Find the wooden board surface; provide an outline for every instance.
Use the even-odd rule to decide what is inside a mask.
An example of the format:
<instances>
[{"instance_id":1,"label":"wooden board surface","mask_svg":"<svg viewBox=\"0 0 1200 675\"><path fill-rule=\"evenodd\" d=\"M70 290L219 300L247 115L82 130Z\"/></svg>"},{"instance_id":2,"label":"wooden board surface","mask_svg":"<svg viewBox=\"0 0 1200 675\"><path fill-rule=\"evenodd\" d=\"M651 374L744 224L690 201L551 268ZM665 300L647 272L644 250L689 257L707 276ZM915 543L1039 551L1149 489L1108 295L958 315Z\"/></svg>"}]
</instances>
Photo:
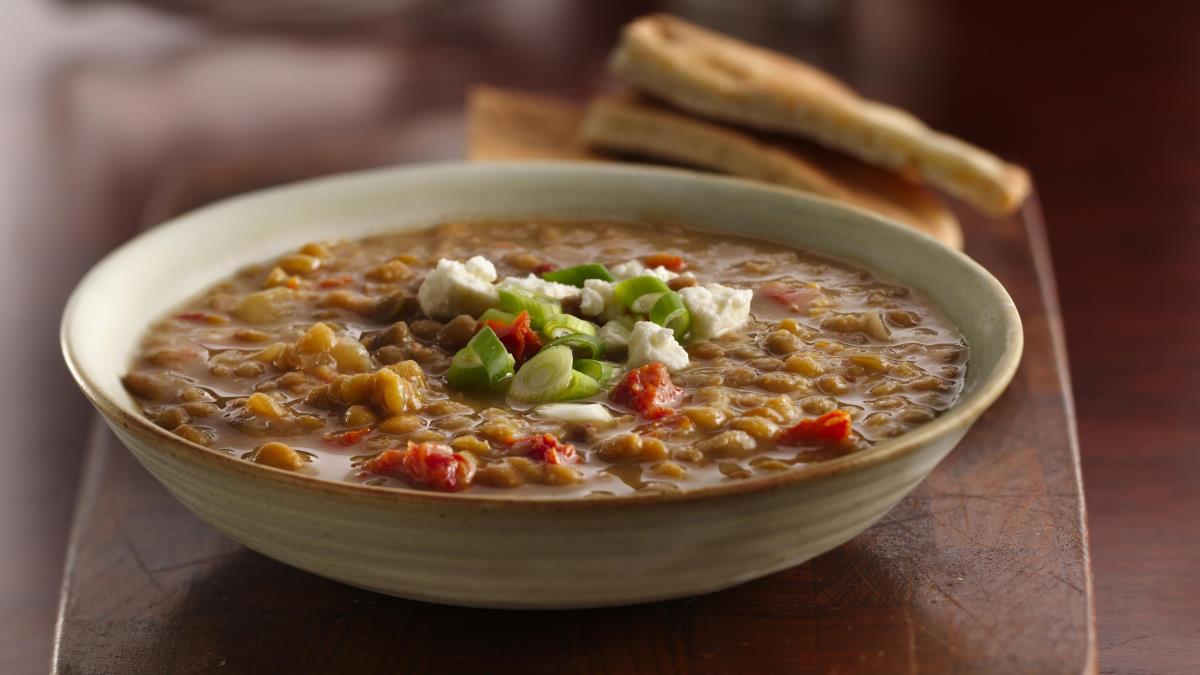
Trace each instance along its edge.
<instances>
[{"instance_id":1,"label":"wooden board surface","mask_svg":"<svg viewBox=\"0 0 1200 675\"><path fill-rule=\"evenodd\" d=\"M72 534L53 666L60 673L302 672L571 673L967 672L1075 673L1095 671L1094 619L1077 445L1054 284L1035 202L1014 219L992 222L962 211L968 253L994 272L1012 293L1026 325L1026 357L1011 387L931 477L878 524L854 540L814 561L739 587L706 596L624 608L563 612L511 612L461 609L401 600L360 591L284 566L231 542L186 512L98 425L90 445ZM337 162L317 153L268 164L251 157L192 165L164 183L147 216L151 221L223 195L330 170L409 158L393 144L366 137L340 145Z\"/></svg>"}]
</instances>

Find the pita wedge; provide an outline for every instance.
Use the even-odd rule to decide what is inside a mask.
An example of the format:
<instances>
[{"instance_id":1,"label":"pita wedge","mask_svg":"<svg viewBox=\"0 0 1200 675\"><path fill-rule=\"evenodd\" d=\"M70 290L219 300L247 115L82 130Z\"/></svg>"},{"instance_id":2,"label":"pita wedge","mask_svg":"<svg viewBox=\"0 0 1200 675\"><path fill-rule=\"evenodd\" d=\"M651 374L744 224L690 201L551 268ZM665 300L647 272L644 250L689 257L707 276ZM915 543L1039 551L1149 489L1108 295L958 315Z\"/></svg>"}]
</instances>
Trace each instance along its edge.
<instances>
[{"instance_id":1,"label":"pita wedge","mask_svg":"<svg viewBox=\"0 0 1200 675\"><path fill-rule=\"evenodd\" d=\"M860 206L893 218L933 236L949 246L961 249L962 232L952 214L926 189L878 169L807 144L795 143L796 150L786 151L749 138L749 134L692 118L644 101L635 104L626 98L601 99L590 109L586 126L584 107L571 101L523 91L475 86L468 95L468 158L476 160L527 160L554 159L618 161L616 156L585 145L582 132L609 103L619 114L625 106L642 105L663 116L664 136L675 137L683 125L703 127L700 133L709 146L721 143L744 156L737 161L718 162L702 153L684 155L678 151L657 152L648 144L624 145L613 132L611 146L614 151L659 161L717 170L809 191ZM777 172L759 167L783 165ZM629 134L639 139L645 132L639 130ZM613 124L617 130L626 128L624 122ZM600 129L610 128L606 121Z\"/></svg>"},{"instance_id":2,"label":"pita wedge","mask_svg":"<svg viewBox=\"0 0 1200 675\"><path fill-rule=\"evenodd\" d=\"M638 96L616 95L593 100L582 128L585 141L595 148L708 169L819 194L863 208L900 221L955 248L962 248L962 232L956 217L926 188L856 160L807 143L756 134L687 115Z\"/></svg>"},{"instance_id":3,"label":"pita wedge","mask_svg":"<svg viewBox=\"0 0 1200 675\"><path fill-rule=\"evenodd\" d=\"M1029 177L1023 169L956 138L934 131L913 116L897 108L864 99L846 85L811 65L709 31L669 15L652 15L628 24L610 62L612 71L634 87L692 113L765 131L798 136L939 188L990 214L1007 214L1016 209L1029 193Z\"/></svg>"},{"instance_id":4,"label":"pita wedge","mask_svg":"<svg viewBox=\"0 0 1200 675\"><path fill-rule=\"evenodd\" d=\"M538 94L477 85L471 89L468 96L468 158L475 160L600 159L583 144L580 128L583 118L583 108L576 103Z\"/></svg>"}]
</instances>

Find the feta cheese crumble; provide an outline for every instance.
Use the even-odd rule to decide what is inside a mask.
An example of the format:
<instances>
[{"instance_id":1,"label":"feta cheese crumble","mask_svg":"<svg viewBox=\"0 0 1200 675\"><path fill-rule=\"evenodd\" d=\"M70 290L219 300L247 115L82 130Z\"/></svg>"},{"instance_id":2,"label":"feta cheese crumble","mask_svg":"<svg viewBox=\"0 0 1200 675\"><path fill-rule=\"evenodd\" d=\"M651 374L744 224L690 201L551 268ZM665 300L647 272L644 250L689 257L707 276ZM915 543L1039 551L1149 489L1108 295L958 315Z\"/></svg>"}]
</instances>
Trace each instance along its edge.
<instances>
[{"instance_id":1,"label":"feta cheese crumble","mask_svg":"<svg viewBox=\"0 0 1200 675\"><path fill-rule=\"evenodd\" d=\"M616 298L613 289L612 283L599 279L586 279L581 294L580 312L585 316L596 317L602 322L611 320L617 317L622 313L623 309L620 303Z\"/></svg>"},{"instance_id":2,"label":"feta cheese crumble","mask_svg":"<svg viewBox=\"0 0 1200 675\"><path fill-rule=\"evenodd\" d=\"M629 319L623 317L608 321L598 329L597 335L604 344L606 352L619 352L626 349L632 329L632 325Z\"/></svg>"},{"instance_id":3,"label":"feta cheese crumble","mask_svg":"<svg viewBox=\"0 0 1200 675\"><path fill-rule=\"evenodd\" d=\"M435 269L427 274L418 291L418 300L423 313L433 318L451 318L460 314L478 315L497 304L499 295L493 283L498 275L492 262L481 256L474 256L465 263L448 259L440 259Z\"/></svg>"},{"instance_id":4,"label":"feta cheese crumble","mask_svg":"<svg viewBox=\"0 0 1200 675\"><path fill-rule=\"evenodd\" d=\"M694 286L681 289L679 293L692 318L691 337L697 340L703 340L715 338L740 328L747 323L753 292L748 289L736 289L713 283L702 286Z\"/></svg>"},{"instance_id":5,"label":"feta cheese crumble","mask_svg":"<svg viewBox=\"0 0 1200 675\"><path fill-rule=\"evenodd\" d=\"M689 360L688 352L676 341L672 330L647 321L638 321L628 337L628 368L634 368L654 362L662 363L668 371L675 372L687 367Z\"/></svg>"},{"instance_id":6,"label":"feta cheese crumble","mask_svg":"<svg viewBox=\"0 0 1200 675\"><path fill-rule=\"evenodd\" d=\"M498 284L496 288L503 289L517 288L536 293L555 300L560 300L580 294L580 289L576 287L542 279L532 273L523 278L517 277L507 277Z\"/></svg>"},{"instance_id":7,"label":"feta cheese crumble","mask_svg":"<svg viewBox=\"0 0 1200 675\"><path fill-rule=\"evenodd\" d=\"M617 280L622 280L642 276L655 276L666 282L681 275L662 266L651 268L645 267L643 263L637 260L629 260L629 261L611 266L609 270L613 277Z\"/></svg>"}]
</instances>

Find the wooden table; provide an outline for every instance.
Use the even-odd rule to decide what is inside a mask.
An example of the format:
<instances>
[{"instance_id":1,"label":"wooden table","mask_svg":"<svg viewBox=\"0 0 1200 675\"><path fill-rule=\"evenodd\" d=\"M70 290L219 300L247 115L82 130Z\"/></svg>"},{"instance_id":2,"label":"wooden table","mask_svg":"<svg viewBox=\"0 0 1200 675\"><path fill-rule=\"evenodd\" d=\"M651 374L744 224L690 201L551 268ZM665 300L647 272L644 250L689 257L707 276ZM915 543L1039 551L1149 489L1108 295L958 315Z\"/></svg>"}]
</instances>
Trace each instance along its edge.
<instances>
[{"instance_id":1,"label":"wooden table","mask_svg":"<svg viewBox=\"0 0 1200 675\"><path fill-rule=\"evenodd\" d=\"M1002 280L1023 315L1027 344L1023 364L1008 392L926 482L866 534L810 563L725 592L685 600L601 611L563 612L491 612L435 606L382 597L318 579L247 551L188 514L100 426L89 445L69 552L54 666L58 672L179 672L354 671L563 673L568 672L902 672L915 665L929 672L1025 672L1088 673L1094 669L1093 609L1078 461L1057 306L1036 200L1017 217L999 222L962 211L968 251ZM330 172L327 152L277 146L266 159L259 153L188 163L151 195L148 225L244 188ZM442 157L413 155L416 137L402 124L394 131L341 139L338 160L368 166ZM452 147L462 133L448 116L445 144L423 135L421 147Z\"/></svg>"},{"instance_id":2,"label":"wooden table","mask_svg":"<svg viewBox=\"0 0 1200 675\"><path fill-rule=\"evenodd\" d=\"M1098 600L1100 669L1105 672L1189 673L1200 660L1200 460L1195 412L1200 373L1193 337L1200 319L1197 163L1200 65L1193 48L1200 6L1156 4L1154 12L1119 6L1014 3L992 6L930 1L890 10L855 2L807 25L744 16L720 17L737 29L816 60L872 94L912 109L933 123L1028 163L1039 179L1059 281L1078 404ZM616 24L642 9L640 3L596 3L505 20L506 3L487 3L494 31L443 14L415 27L396 20L376 27L370 39L347 36L287 40L259 35L224 37L120 9L73 19L52 14L38 2L11 7L0 86L6 106L0 125L0 221L10 246L0 247L11 336L4 351L0 406L9 435L8 470L0 478L0 611L7 629L0 637L0 671L35 672L44 669L67 526L90 413L60 367L52 334L61 302L86 265L134 231L153 179L184 156L269 145L288 137L308 141L403 118L416 133L438 138L465 82L479 79L574 93L592 87ZM232 72L259 87L240 96L220 96ZM627 624L610 616L608 630L648 630L659 623Z\"/></svg>"}]
</instances>

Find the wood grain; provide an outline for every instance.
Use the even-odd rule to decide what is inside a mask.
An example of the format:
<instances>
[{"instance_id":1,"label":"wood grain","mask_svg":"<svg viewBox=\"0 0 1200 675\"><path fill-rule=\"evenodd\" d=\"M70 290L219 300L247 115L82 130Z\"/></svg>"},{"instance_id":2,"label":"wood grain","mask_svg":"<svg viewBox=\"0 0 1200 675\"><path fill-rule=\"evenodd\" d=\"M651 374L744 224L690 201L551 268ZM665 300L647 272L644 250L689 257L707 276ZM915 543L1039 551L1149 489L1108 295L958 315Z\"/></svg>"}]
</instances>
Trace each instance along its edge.
<instances>
[{"instance_id":1,"label":"wood grain","mask_svg":"<svg viewBox=\"0 0 1200 675\"><path fill-rule=\"evenodd\" d=\"M805 565L720 593L677 601L606 610L563 612L497 612L436 606L364 593L281 565L230 542L188 514L101 429L91 446L70 554L55 664L59 672L348 672L477 673L656 672L681 673L816 672L1091 672L1094 668L1094 632L1078 461L1057 316L1038 210L1033 204L1019 217L998 224L963 212L970 250L1009 287L1027 326L1027 356L1011 388L940 468L880 523L848 544ZM149 220L252 186L326 172L332 161L326 152L277 151L198 163L166 183ZM341 143L367 165L388 161L389 154L371 150L404 147L384 135Z\"/></svg>"}]
</instances>

